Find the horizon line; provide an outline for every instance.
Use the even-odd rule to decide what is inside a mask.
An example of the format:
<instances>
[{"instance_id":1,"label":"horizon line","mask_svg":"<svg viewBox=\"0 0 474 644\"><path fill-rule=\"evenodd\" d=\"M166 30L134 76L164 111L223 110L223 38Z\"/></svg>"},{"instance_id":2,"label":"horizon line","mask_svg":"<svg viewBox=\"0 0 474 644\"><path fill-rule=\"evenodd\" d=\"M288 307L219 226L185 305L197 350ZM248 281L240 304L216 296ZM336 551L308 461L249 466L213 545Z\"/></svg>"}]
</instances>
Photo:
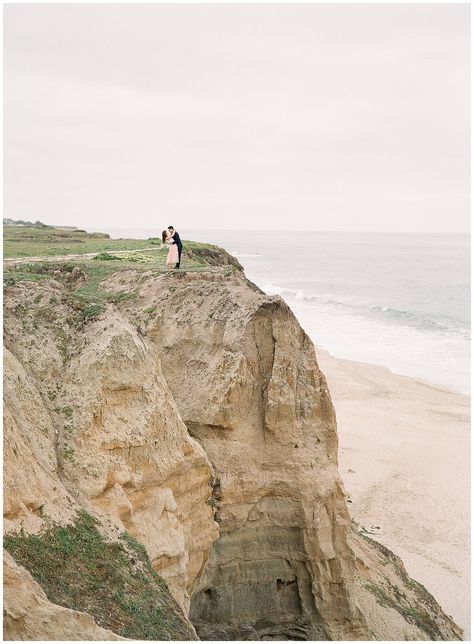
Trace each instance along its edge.
<instances>
[{"instance_id":1,"label":"horizon line","mask_svg":"<svg viewBox=\"0 0 474 644\"><path fill-rule=\"evenodd\" d=\"M349 234L423 234L444 235L448 234L455 235L470 235L472 231L402 231L392 230L388 231L378 230L332 230L310 229L295 229L295 232L302 233L326 233ZM198 228L183 226L183 230L210 232L216 231L223 232L285 232L289 230L282 228L242 228L236 229L211 227L209 228ZM112 230L154 230L154 227L122 227L106 226L102 229L108 228Z\"/></svg>"}]
</instances>

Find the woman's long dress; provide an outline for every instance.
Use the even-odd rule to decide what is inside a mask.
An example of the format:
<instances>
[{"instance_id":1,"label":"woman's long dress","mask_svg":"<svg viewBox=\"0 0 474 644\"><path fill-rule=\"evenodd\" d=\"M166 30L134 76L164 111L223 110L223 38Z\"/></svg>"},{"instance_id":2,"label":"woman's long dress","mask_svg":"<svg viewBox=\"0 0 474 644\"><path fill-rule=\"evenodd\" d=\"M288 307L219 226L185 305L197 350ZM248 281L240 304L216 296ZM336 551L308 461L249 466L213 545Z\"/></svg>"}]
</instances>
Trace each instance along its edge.
<instances>
[{"instance_id":1,"label":"woman's long dress","mask_svg":"<svg viewBox=\"0 0 474 644\"><path fill-rule=\"evenodd\" d=\"M178 249L176 244L170 244L168 254L166 260L166 266L171 266L174 264L178 263L179 258Z\"/></svg>"}]
</instances>

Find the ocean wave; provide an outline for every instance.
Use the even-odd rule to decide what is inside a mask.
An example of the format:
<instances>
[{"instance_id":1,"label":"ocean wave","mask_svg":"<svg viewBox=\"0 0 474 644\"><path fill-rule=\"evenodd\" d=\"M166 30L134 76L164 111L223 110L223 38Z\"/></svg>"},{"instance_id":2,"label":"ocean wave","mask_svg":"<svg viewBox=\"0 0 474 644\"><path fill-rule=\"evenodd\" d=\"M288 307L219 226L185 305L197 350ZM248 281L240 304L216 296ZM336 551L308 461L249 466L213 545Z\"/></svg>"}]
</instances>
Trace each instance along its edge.
<instances>
[{"instance_id":1,"label":"ocean wave","mask_svg":"<svg viewBox=\"0 0 474 644\"><path fill-rule=\"evenodd\" d=\"M268 283L263 286L263 290L270 295L278 295L304 301L327 305L360 315L373 317L390 322L398 323L424 330L428 330L451 333L455 334L459 339L470 340L471 336L469 329L447 324L439 320L432 319L420 313L377 304L361 304L352 298L344 298L328 293L322 293L318 295L310 294L301 291Z\"/></svg>"},{"instance_id":2,"label":"ocean wave","mask_svg":"<svg viewBox=\"0 0 474 644\"><path fill-rule=\"evenodd\" d=\"M383 314L385 318L390 318L404 322L411 323L416 326L421 326L422 328L446 331L454 331L460 334L465 335L466 339L470 339L470 332L466 329L455 327L439 320L435 320L420 313L399 309L394 307L377 305L369 305L369 309Z\"/></svg>"},{"instance_id":3,"label":"ocean wave","mask_svg":"<svg viewBox=\"0 0 474 644\"><path fill-rule=\"evenodd\" d=\"M311 302L317 302L345 307L350 307L357 308L356 302L352 299L339 297L332 294L323 293L318 295L311 295L300 290L296 290L271 284L267 284L262 287L265 292L271 295L287 295L292 297L297 300L303 300Z\"/></svg>"}]
</instances>

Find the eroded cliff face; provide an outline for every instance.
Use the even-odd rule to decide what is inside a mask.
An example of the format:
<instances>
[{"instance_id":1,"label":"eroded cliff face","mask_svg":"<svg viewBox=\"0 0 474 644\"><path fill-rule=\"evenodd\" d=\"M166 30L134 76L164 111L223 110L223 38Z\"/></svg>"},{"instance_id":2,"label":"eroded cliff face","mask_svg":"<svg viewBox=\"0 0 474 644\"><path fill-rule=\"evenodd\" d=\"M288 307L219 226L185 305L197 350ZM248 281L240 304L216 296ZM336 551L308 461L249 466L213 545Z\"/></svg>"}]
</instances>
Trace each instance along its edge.
<instances>
[{"instance_id":1,"label":"eroded cliff face","mask_svg":"<svg viewBox=\"0 0 474 644\"><path fill-rule=\"evenodd\" d=\"M349 516L337 464L338 445L335 414L323 373L319 370L313 345L281 298L264 295L237 268L230 274L204 272L155 275L130 270L114 273L101 287L114 292L133 285L137 297L109 307L97 320L79 324L64 295L66 287L59 282L25 283L9 288L5 302L6 358L5 531L41 531L45 515L59 521L68 521L77 506L89 507L117 529L125 529L145 546L153 566L167 582L186 619L188 614L201 639L388 639L432 639L459 639L459 630L437 605L413 588L398 563L357 534ZM432 630L386 602L378 602L368 584L382 584L390 601L425 611ZM39 294L43 303L55 296L54 314L38 315L42 308L28 306ZM387 561L394 568L391 578L384 571Z\"/></svg>"},{"instance_id":2,"label":"eroded cliff face","mask_svg":"<svg viewBox=\"0 0 474 644\"><path fill-rule=\"evenodd\" d=\"M205 636L211 627L233 638L270 636L303 639L356 639L367 636L365 621L355 605L350 591L355 559L347 544L346 531L349 520L337 467L337 439L335 417L326 382L316 363L313 345L283 301L257 292L241 279L231 281L220 276L200 276L195 279L174 279L172 295L156 298L156 311L146 330L159 349L163 372L190 433L201 442L215 469L215 498L220 534L204 573L194 585L191 618ZM153 289L147 293L154 303L156 294Z\"/></svg>"},{"instance_id":3,"label":"eroded cliff face","mask_svg":"<svg viewBox=\"0 0 474 644\"><path fill-rule=\"evenodd\" d=\"M164 576L184 611L189 609L189 591L196 576L206 561L211 544L218 534L211 507L206 502L210 495L211 465L202 447L187 432L162 373L155 348L151 342L139 336L135 328L115 312L90 327L84 338L84 348L70 363L71 378L65 382L64 400L75 400L70 420L74 428L73 435L62 438L74 453L74 458L63 462L64 478L95 506L145 545L155 570Z\"/></svg>"},{"instance_id":4,"label":"eroded cliff face","mask_svg":"<svg viewBox=\"0 0 474 644\"><path fill-rule=\"evenodd\" d=\"M190 588L206 560L213 540L219 535L208 500L211 493L212 467L202 447L188 433L161 372L154 344L139 335L136 329L112 307L101 320L78 327L77 316L61 298L56 285L25 283L11 290L5 309L4 418L4 530L8 533L40 533L50 520L62 524L73 522L79 508L84 507L96 515L102 516L119 530L126 530L145 546L154 569L163 576L180 607L190 632L196 634L187 618ZM34 297L49 303L52 297L56 299L53 316L29 305ZM105 534L111 533L105 522L103 529Z\"/></svg>"}]
</instances>

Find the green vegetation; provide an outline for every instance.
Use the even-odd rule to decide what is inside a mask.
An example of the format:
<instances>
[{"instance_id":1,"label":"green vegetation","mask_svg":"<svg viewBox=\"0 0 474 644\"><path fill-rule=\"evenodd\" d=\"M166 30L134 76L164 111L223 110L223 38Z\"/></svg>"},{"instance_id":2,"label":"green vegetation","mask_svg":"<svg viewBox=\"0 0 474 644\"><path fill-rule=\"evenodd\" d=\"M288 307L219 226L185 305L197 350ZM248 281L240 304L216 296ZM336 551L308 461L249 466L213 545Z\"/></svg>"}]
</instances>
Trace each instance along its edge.
<instances>
[{"instance_id":1,"label":"green vegetation","mask_svg":"<svg viewBox=\"0 0 474 644\"><path fill-rule=\"evenodd\" d=\"M65 460L70 460L68 461L74 462L74 449L69 446L65 446L63 450L63 455Z\"/></svg>"},{"instance_id":2,"label":"green vegetation","mask_svg":"<svg viewBox=\"0 0 474 644\"><path fill-rule=\"evenodd\" d=\"M397 601L387 594L383 587L373 583L366 582L362 585L376 597L377 602L382 606L392 608L402 615L406 621L413 624L426 633L431 640L436 640L441 639L441 633L435 621L424 607L416 608L410 604L395 586L391 585L391 591L396 596Z\"/></svg>"},{"instance_id":3,"label":"green vegetation","mask_svg":"<svg viewBox=\"0 0 474 644\"><path fill-rule=\"evenodd\" d=\"M382 587L372 583L368 582L363 584L365 588L374 594L377 600L377 603L384 607L391 605L392 601L390 599L386 594Z\"/></svg>"},{"instance_id":4,"label":"green vegetation","mask_svg":"<svg viewBox=\"0 0 474 644\"><path fill-rule=\"evenodd\" d=\"M381 553L385 559L384 565L392 564L396 573L404 585L414 590L416 598L412 600L420 603L418 609L409 604L405 594L401 592L397 587L389 583L391 594L396 600L386 594L382 587L375 584L365 583L364 586L374 594L381 605L389 606L401 614L408 622L412 623L429 635L430 639L440 639L441 634L437 625L425 608L430 607L435 612L439 609L436 601L423 585L409 577L399 559L393 552L382 544L368 536L363 527L358 533Z\"/></svg>"},{"instance_id":5,"label":"green vegetation","mask_svg":"<svg viewBox=\"0 0 474 644\"><path fill-rule=\"evenodd\" d=\"M64 364L66 364L71 357L71 347L67 333L63 327L59 327L56 331L57 337L57 344L59 352L61 355Z\"/></svg>"},{"instance_id":6,"label":"green vegetation","mask_svg":"<svg viewBox=\"0 0 474 644\"><path fill-rule=\"evenodd\" d=\"M112 254L105 251L102 251L97 255L93 257L92 256L92 260L97 261L119 261L122 259L118 256Z\"/></svg>"},{"instance_id":7,"label":"green vegetation","mask_svg":"<svg viewBox=\"0 0 474 644\"><path fill-rule=\"evenodd\" d=\"M21 281L34 281L36 282L51 277L46 274L39 273L32 269L32 264L24 264L14 268L5 267L3 274L4 286L12 286Z\"/></svg>"},{"instance_id":8,"label":"green vegetation","mask_svg":"<svg viewBox=\"0 0 474 644\"><path fill-rule=\"evenodd\" d=\"M105 291L100 288L100 284L108 277L117 270L114 259L112 262L102 262L95 264L87 263L80 266L87 278L85 284L77 289L71 291L70 296L70 300L74 307L82 310L86 318L93 318L102 313L107 302L117 303L136 296L136 291L122 291L115 293Z\"/></svg>"},{"instance_id":9,"label":"green vegetation","mask_svg":"<svg viewBox=\"0 0 474 644\"><path fill-rule=\"evenodd\" d=\"M145 247L161 244L161 240L151 238L147 240L125 239L110 239L108 235L101 233L88 233L80 230L55 227L26 227L4 226L3 230L4 238L4 258L18 257L51 256L73 254L98 253L108 251L119 251L141 249ZM161 253L165 253L164 249Z\"/></svg>"},{"instance_id":10,"label":"green vegetation","mask_svg":"<svg viewBox=\"0 0 474 644\"><path fill-rule=\"evenodd\" d=\"M387 562L390 562L394 564L396 569L399 570L399 558L390 550L382 544L369 536L366 530L362 527L357 533L361 536L367 541L375 548L386 558Z\"/></svg>"},{"instance_id":11,"label":"green vegetation","mask_svg":"<svg viewBox=\"0 0 474 644\"><path fill-rule=\"evenodd\" d=\"M144 255L138 252L134 252L124 253L120 255L116 255L103 251L97 255L93 256L91 259L95 261L120 261L143 264L156 262L156 256Z\"/></svg>"},{"instance_id":12,"label":"green vegetation","mask_svg":"<svg viewBox=\"0 0 474 644\"><path fill-rule=\"evenodd\" d=\"M423 594L428 594L432 600L433 601L435 601L434 598L429 592L424 585L417 581L407 576L405 580L405 583L410 587L416 591Z\"/></svg>"},{"instance_id":13,"label":"green vegetation","mask_svg":"<svg viewBox=\"0 0 474 644\"><path fill-rule=\"evenodd\" d=\"M421 603L431 607L435 610L438 604L433 596L425 587L424 585L409 577L399 559L394 553L382 544L368 536L364 531L363 527L358 533L381 553L385 558L384 566L391 563L396 573L405 585L413 590Z\"/></svg>"},{"instance_id":14,"label":"green vegetation","mask_svg":"<svg viewBox=\"0 0 474 644\"><path fill-rule=\"evenodd\" d=\"M29 221L21 220L14 220L10 218L3 218L3 226L26 226L39 228L43 228L47 227L47 225L38 220L34 223Z\"/></svg>"},{"instance_id":15,"label":"green vegetation","mask_svg":"<svg viewBox=\"0 0 474 644\"><path fill-rule=\"evenodd\" d=\"M440 639L441 634L436 623L425 610L421 611L413 607L402 607L402 613L407 621L414 624L429 635L430 639L433 640Z\"/></svg>"},{"instance_id":16,"label":"green vegetation","mask_svg":"<svg viewBox=\"0 0 474 644\"><path fill-rule=\"evenodd\" d=\"M68 406L64 406L62 409L63 414L65 415L67 419L71 419L73 415L73 410L71 406L67 405Z\"/></svg>"},{"instance_id":17,"label":"green vegetation","mask_svg":"<svg viewBox=\"0 0 474 644\"><path fill-rule=\"evenodd\" d=\"M84 314L85 319L93 319L100 315L104 310L104 305L99 303L89 303L91 304L85 303L82 309Z\"/></svg>"},{"instance_id":18,"label":"green vegetation","mask_svg":"<svg viewBox=\"0 0 474 644\"><path fill-rule=\"evenodd\" d=\"M130 639L160 640L177 639L184 640L193 639L179 608L170 594L165 582L152 568L145 548L125 531L118 542L107 542L97 528L97 520L84 511L80 511L74 524L63 526L52 524L40 535L29 535L22 533L4 535L4 546L20 565L24 566L40 584L49 600L64 607L89 613L100 626Z\"/></svg>"},{"instance_id":19,"label":"green vegetation","mask_svg":"<svg viewBox=\"0 0 474 644\"><path fill-rule=\"evenodd\" d=\"M215 266L225 266L237 268L239 270L243 270L243 268L238 260L227 252L223 253L222 249L214 245L188 241L183 242L185 249L185 256L189 257L190 259L200 265Z\"/></svg>"}]
</instances>

